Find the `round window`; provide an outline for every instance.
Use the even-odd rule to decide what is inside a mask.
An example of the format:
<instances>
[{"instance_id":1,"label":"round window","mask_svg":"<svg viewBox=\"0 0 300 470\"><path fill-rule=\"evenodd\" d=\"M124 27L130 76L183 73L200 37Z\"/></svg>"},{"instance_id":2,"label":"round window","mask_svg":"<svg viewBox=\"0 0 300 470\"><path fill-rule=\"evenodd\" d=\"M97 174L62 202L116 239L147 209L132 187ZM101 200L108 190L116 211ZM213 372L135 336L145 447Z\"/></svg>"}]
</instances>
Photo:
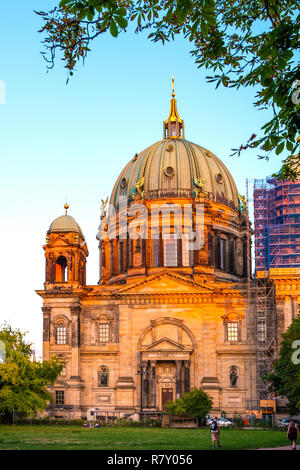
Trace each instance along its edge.
<instances>
[{"instance_id":1,"label":"round window","mask_svg":"<svg viewBox=\"0 0 300 470\"><path fill-rule=\"evenodd\" d=\"M175 173L175 171L173 167L169 166L165 168L164 173L167 177L170 177L174 175Z\"/></svg>"},{"instance_id":2,"label":"round window","mask_svg":"<svg viewBox=\"0 0 300 470\"><path fill-rule=\"evenodd\" d=\"M216 176L216 178L217 182L221 184L223 181L223 177L221 173L218 173Z\"/></svg>"},{"instance_id":3,"label":"round window","mask_svg":"<svg viewBox=\"0 0 300 470\"><path fill-rule=\"evenodd\" d=\"M127 185L127 179L125 176L123 179L122 177L121 184L121 188L125 188Z\"/></svg>"}]
</instances>

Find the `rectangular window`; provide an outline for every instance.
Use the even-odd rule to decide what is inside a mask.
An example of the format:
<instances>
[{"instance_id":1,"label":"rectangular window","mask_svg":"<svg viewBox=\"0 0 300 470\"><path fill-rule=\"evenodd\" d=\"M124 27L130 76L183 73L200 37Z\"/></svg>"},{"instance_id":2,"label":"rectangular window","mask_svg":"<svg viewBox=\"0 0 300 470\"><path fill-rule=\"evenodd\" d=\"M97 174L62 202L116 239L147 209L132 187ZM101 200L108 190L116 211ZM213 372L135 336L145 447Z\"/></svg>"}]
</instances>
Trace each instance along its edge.
<instances>
[{"instance_id":1,"label":"rectangular window","mask_svg":"<svg viewBox=\"0 0 300 470\"><path fill-rule=\"evenodd\" d=\"M56 344L66 344L66 327L64 326L58 326L57 329L57 339Z\"/></svg>"},{"instance_id":2,"label":"rectangular window","mask_svg":"<svg viewBox=\"0 0 300 470\"><path fill-rule=\"evenodd\" d=\"M228 323L227 326L227 337L228 341L238 341L238 323Z\"/></svg>"},{"instance_id":3,"label":"rectangular window","mask_svg":"<svg viewBox=\"0 0 300 470\"><path fill-rule=\"evenodd\" d=\"M177 266L177 238L175 234L165 234L164 237L164 266L168 266L170 267L174 266Z\"/></svg>"},{"instance_id":4,"label":"rectangular window","mask_svg":"<svg viewBox=\"0 0 300 470\"><path fill-rule=\"evenodd\" d=\"M56 405L63 405L65 402L64 391L60 390L55 391L56 395L55 401Z\"/></svg>"},{"instance_id":5,"label":"rectangular window","mask_svg":"<svg viewBox=\"0 0 300 470\"><path fill-rule=\"evenodd\" d=\"M124 270L124 246L123 241L119 243L119 247L120 263L120 272L122 273Z\"/></svg>"},{"instance_id":6,"label":"rectangular window","mask_svg":"<svg viewBox=\"0 0 300 470\"><path fill-rule=\"evenodd\" d=\"M99 326L99 341L102 342L108 342L109 340L109 324L105 323L100 323Z\"/></svg>"},{"instance_id":7,"label":"rectangular window","mask_svg":"<svg viewBox=\"0 0 300 470\"><path fill-rule=\"evenodd\" d=\"M154 237L153 242L153 266L156 267L158 266L159 260L159 239L155 239Z\"/></svg>"},{"instance_id":8,"label":"rectangular window","mask_svg":"<svg viewBox=\"0 0 300 470\"><path fill-rule=\"evenodd\" d=\"M183 234L182 243L182 265L185 266L190 266L191 262L190 263L191 252L189 249L189 239L190 235L188 234Z\"/></svg>"},{"instance_id":9,"label":"rectangular window","mask_svg":"<svg viewBox=\"0 0 300 470\"><path fill-rule=\"evenodd\" d=\"M226 266L226 240L222 238L220 238L220 268L221 270L225 270Z\"/></svg>"},{"instance_id":10,"label":"rectangular window","mask_svg":"<svg viewBox=\"0 0 300 470\"><path fill-rule=\"evenodd\" d=\"M110 274L113 275L114 273L114 258L113 241L110 241Z\"/></svg>"}]
</instances>

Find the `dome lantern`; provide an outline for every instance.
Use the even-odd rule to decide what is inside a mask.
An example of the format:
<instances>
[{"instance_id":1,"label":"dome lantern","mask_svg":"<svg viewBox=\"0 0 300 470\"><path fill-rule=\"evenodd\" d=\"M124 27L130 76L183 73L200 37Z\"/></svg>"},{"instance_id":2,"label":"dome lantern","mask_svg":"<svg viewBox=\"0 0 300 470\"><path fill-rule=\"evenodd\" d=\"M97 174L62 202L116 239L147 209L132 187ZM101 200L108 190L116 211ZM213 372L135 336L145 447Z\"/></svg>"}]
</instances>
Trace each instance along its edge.
<instances>
[{"instance_id":1,"label":"dome lantern","mask_svg":"<svg viewBox=\"0 0 300 470\"><path fill-rule=\"evenodd\" d=\"M184 122L179 116L177 109L177 105L175 97L174 84L174 77L172 77L172 95L170 113L168 118L164 121L163 125L164 139L171 138L184 138Z\"/></svg>"}]
</instances>

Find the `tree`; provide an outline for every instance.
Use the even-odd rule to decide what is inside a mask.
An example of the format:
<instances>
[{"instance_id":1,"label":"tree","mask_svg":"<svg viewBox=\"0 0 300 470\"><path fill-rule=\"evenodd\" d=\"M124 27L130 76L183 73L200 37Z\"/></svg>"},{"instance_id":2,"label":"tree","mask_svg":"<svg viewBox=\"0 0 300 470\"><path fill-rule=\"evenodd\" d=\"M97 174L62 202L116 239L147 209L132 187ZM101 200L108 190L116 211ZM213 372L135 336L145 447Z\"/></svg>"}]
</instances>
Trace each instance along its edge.
<instances>
[{"instance_id":1,"label":"tree","mask_svg":"<svg viewBox=\"0 0 300 470\"><path fill-rule=\"evenodd\" d=\"M288 405L290 414L297 414L300 410L300 315L294 319L289 327L282 336L283 340L280 347L280 350L278 359L274 361L274 367L273 372L265 377L266 381L270 381L270 391L275 393L279 396L285 396L288 400Z\"/></svg>"},{"instance_id":2,"label":"tree","mask_svg":"<svg viewBox=\"0 0 300 470\"><path fill-rule=\"evenodd\" d=\"M13 411L26 415L31 412L41 411L45 409L48 401L53 401L52 395L47 391L47 387L53 384L64 367L64 363L55 357L48 361L39 362L31 360L32 353L31 344L25 341L26 333L22 332L18 329L14 330L10 326L5 324L0 330L0 342L2 345L2 360L0 364L0 413L4 413L7 419L11 415Z\"/></svg>"},{"instance_id":3,"label":"tree","mask_svg":"<svg viewBox=\"0 0 300 470\"><path fill-rule=\"evenodd\" d=\"M212 407L212 401L208 394L201 389L193 388L192 390L183 394L183 396L175 400L175 402L167 402L166 411L171 414L178 416L190 416L198 419L198 423L205 418L210 411Z\"/></svg>"},{"instance_id":4,"label":"tree","mask_svg":"<svg viewBox=\"0 0 300 470\"><path fill-rule=\"evenodd\" d=\"M108 32L114 37L126 30L132 21L135 26L135 33L147 31L149 40L164 43L175 39L176 35L182 35L190 41L193 47L191 51L198 68L211 69L214 74L206 77L208 81L225 87L255 86L258 90L253 104L261 110L270 109L273 114L273 118L262 126L260 136L256 135L257 130L253 129L247 142L232 151L237 155L249 148L259 148L258 158L268 159L273 150L277 156L284 151L289 153L277 175L278 178L295 180L300 173L300 140L296 140L300 125L300 70L296 60L296 52L300 44L299 31L300 19L298 2L290 0L257 0L252 2L245 0L145 0L61 0L57 7L48 12L40 11L36 13L40 15L44 23L40 32L47 34L43 42L46 49L43 53L50 69L54 66L57 50L62 52L64 63L71 76L78 61L86 59L92 40Z\"/></svg>"}]
</instances>

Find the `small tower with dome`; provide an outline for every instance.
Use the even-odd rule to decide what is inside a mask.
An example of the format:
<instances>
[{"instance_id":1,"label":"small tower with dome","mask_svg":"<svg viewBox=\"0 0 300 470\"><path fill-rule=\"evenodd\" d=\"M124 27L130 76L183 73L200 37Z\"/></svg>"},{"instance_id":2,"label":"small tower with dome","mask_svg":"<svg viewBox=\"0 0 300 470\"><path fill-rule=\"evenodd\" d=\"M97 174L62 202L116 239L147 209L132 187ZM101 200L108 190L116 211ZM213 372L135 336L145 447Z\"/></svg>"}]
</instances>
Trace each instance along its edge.
<instances>
[{"instance_id":1,"label":"small tower with dome","mask_svg":"<svg viewBox=\"0 0 300 470\"><path fill-rule=\"evenodd\" d=\"M64 204L65 214L55 219L51 224L47 232L46 239L46 243L43 247L45 251L46 265L46 275L45 284L46 288L52 288L53 284L60 285L70 284L75 285L86 285L86 259L88 255L88 248L84 236L80 227L74 218L68 214L69 204Z\"/></svg>"}]
</instances>

